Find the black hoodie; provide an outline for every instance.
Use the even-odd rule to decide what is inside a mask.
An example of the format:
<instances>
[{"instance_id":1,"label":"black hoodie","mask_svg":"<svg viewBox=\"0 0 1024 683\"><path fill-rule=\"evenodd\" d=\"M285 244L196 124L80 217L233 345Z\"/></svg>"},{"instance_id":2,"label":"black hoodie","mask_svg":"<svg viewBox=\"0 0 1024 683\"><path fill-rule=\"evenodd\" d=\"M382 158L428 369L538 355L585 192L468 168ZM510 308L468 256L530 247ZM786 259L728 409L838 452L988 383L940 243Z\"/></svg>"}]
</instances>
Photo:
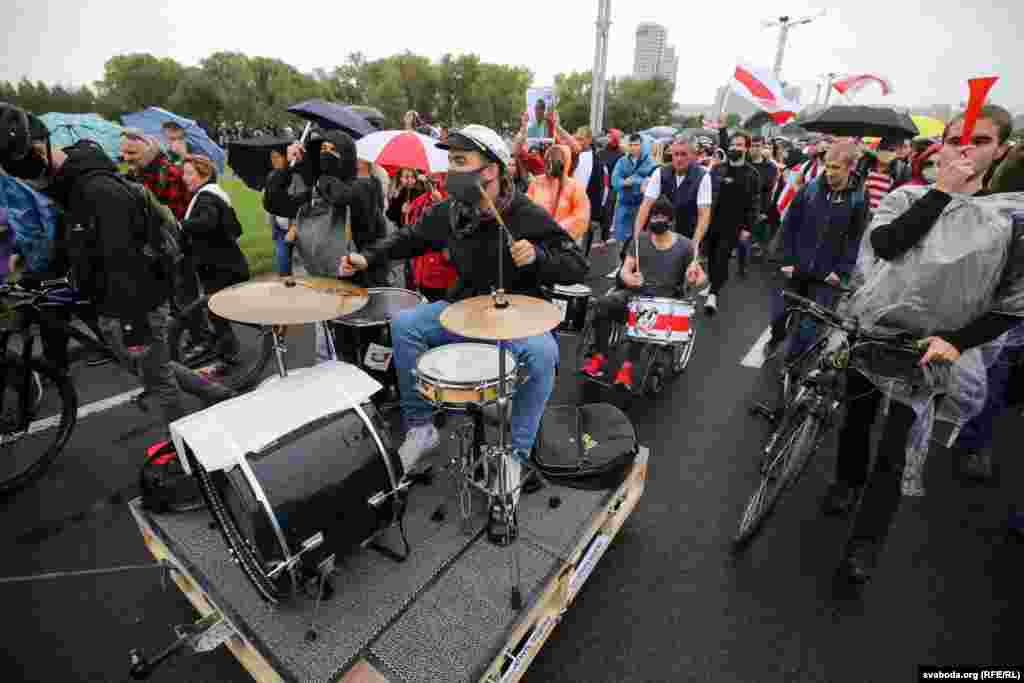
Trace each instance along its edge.
<instances>
[{"instance_id":1,"label":"black hoodie","mask_svg":"<svg viewBox=\"0 0 1024 683\"><path fill-rule=\"evenodd\" d=\"M47 192L66 210L68 259L73 265L91 261L80 272L93 271L89 282L78 283L94 301L101 314L130 321L138 321L168 299L171 289L167 276L144 257L142 251L147 243L147 225L141 196L133 192L127 181L116 177L117 169L114 163L98 146L87 143L79 143L64 150L68 156ZM81 236L94 234L95 242L88 249Z\"/></svg>"},{"instance_id":2,"label":"black hoodie","mask_svg":"<svg viewBox=\"0 0 1024 683\"><path fill-rule=\"evenodd\" d=\"M341 131L327 131L323 139L335 145L339 158L331 161L331 166L322 168L318 145L311 145L305 159L295 166L272 172L268 180L264 195L264 207L270 214L298 219L300 251L308 241L313 252L305 265L312 274L330 277L336 276L341 254L347 253L344 234L346 211L351 210L352 239L357 250L362 250L386 235L386 223L383 216L384 197L380 184L375 178L358 178L356 148L352 137ZM333 214L334 235L304 235L304 216L311 217L320 210L310 206L315 194L307 188L296 193L295 187L311 188L315 178L316 196L328 204ZM372 275L373 280L377 281L385 277L386 265ZM295 176L300 176L302 183L293 184Z\"/></svg>"}]
</instances>

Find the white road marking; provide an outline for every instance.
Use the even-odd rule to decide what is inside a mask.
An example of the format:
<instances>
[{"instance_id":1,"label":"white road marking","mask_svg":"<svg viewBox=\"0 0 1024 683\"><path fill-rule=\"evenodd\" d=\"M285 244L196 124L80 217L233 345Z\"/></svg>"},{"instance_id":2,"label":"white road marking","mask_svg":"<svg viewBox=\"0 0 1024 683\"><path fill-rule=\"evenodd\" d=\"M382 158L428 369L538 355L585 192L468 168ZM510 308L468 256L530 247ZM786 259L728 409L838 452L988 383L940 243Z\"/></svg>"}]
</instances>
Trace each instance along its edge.
<instances>
[{"instance_id":1,"label":"white road marking","mask_svg":"<svg viewBox=\"0 0 1024 683\"><path fill-rule=\"evenodd\" d=\"M742 366L754 368L762 368L765 359L763 352L765 346L770 338L771 332L771 327L765 329L751 348L741 361Z\"/></svg>"},{"instance_id":2,"label":"white road marking","mask_svg":"<svg viewBox=\"0 0 1024 683\"><path fill-rule=\"evenodd\" d=\"M128 402L144 390L139 388L79 407L76 417L79 421L88 416L108 410ZM31 424L28 431L29 435L50 429L59 425L61 417L59 414L38 421ZM48 391L56 391L51 386Z\"/></svg>"}]
</instances>

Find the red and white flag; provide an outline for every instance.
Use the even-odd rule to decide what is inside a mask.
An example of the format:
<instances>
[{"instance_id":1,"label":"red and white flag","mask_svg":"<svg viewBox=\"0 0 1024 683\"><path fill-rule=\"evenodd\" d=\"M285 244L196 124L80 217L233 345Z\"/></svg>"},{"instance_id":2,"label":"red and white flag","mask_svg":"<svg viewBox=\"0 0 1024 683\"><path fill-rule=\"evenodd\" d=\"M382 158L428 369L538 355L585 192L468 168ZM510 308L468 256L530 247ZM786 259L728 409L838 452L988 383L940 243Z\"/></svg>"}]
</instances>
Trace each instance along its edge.
<instances>
[{"instance_id":1,"label":"red and white flag","mask_svg":"<svg viewBox=\"0 0 1024 683\"><path fill-rule=\"evenodd\" d=\"M732 91L767 112L780 125L794 117L799 109L799 104L789 100L784 95L782 86L768 70L741 64L736 67L730 84Z\"/></svg>"},{"instance_id":2,"label":"red and white flag","mask_svg":"<svg viewBox=\"0 0 1024 683\"><path fill-rule=\"evenodd\" d=\"M866 87L870 85L879 85L882 96L887 96L893 92L892 82L880 75L866 74L851 74L847 75L841 79L833 82L832 87L836 89L840 94L847 95L858 93Z\"/></svg>"}]
</instances>

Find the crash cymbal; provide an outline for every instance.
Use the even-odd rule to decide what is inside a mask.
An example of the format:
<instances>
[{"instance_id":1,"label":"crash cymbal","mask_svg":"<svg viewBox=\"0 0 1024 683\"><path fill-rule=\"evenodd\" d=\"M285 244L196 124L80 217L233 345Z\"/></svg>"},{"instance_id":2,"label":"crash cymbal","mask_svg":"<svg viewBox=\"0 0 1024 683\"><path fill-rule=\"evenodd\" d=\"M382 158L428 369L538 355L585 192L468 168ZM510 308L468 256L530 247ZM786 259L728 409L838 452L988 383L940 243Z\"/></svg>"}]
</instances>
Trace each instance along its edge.
<instances>
[{"instance_id":1,"label":"crash cymbal","mask_svg":"<svg viewBox=\"0 0 1024 683\"><path fill-rule=\"evenodd\" d=\"M494 341L516 339L534 336L554 329L562 320L561 310L553 304L541 299L520 295L505 295L509 305L505 308L498 308L492 296L486 295L467 299L449 306L440 315L441 325L448 331L468 338Z\"/></svg>"},{"instance_id":2,"label":"crash cymbal","mask_svg":"<svg viewBox=\"0 0 1024 683\"><path fill-rule=\"evenodd\" d=\"M332 320L358 311L368 303L368 297L365 293L360 295L357 288L345 288L348 283L338 282L341 286L335 291L321 290L300 282L300 278L269 278L247 282L229 287L215 294L210 298L209 307L214 314L227 319L245 323L267 325L295 325Z\"/></svg>"},{"instance_id":3,"label":"crash cymbal","mask_svg":"<svg viewBox=\"0 0 1024 683\"><path fill-rule=\"evenodd\" d=\"M290 280L301 286L319 291L344 295L369 296L366 288L358 286L349 281L330 277L308 276L283 276L276 274L267 274L255 278L254 281L265 282L285 282Z\"/></svg>"}]
</instances>

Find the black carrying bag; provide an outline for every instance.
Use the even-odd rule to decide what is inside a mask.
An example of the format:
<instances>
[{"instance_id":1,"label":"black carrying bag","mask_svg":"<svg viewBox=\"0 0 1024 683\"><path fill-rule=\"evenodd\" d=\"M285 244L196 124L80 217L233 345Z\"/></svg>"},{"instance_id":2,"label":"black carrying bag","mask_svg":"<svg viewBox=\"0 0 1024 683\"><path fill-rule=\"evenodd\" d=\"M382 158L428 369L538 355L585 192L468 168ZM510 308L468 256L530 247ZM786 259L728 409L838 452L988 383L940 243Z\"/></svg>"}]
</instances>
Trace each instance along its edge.
<instances>
[{"instance_id":1,"label":"black carrying bag","mask_svg":"<svg viewBox=\"0 0 1024 683\"><path fill-rule=\"evenodd\" d=\"M543 476L557 484L572 488L590 490L613 489L622 483L630 466L637 456L638 448L635 428L627 416L613 405L601 403L578 406L573 405L549 407L544 415L536 447L532 456L533 462Z\"/></svg>"}]
</instances>

